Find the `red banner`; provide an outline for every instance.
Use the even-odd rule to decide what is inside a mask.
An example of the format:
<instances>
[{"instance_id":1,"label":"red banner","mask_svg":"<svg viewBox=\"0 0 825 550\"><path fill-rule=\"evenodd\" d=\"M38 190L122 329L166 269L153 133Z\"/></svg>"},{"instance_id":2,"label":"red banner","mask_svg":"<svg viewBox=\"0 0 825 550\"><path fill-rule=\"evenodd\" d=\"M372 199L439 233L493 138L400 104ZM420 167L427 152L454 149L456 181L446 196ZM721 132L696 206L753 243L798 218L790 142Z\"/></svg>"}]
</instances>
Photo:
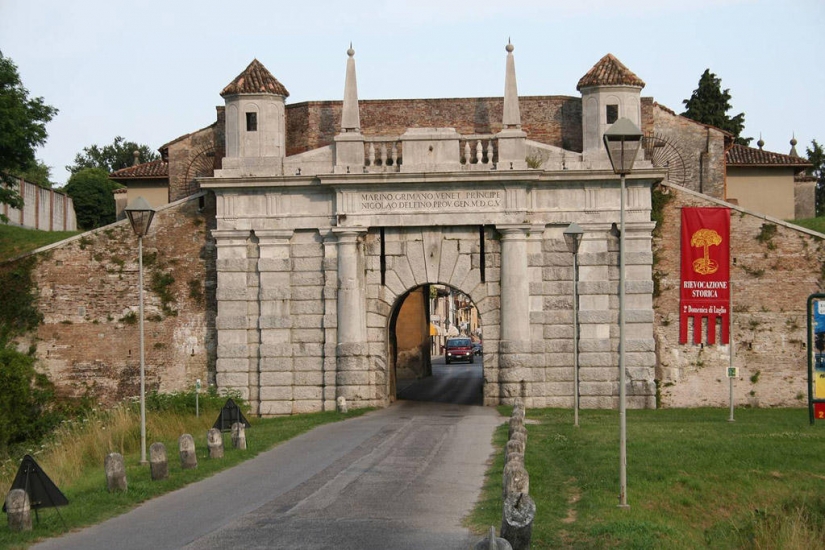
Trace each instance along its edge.
<instances>
[{"instance_id":1,"label":"red banner","mask_svg":"<svg viewBox=\"0 0 825 550\"><path fill-rule=\"evenodd\" d=\"M689 318L693 321L693 343L716 344L717 321L721 318L721 344L729 344L730 302L729 260L730 256L730 210L726 208L683 208L681 222L681 290L680 343L687 343Z\"/></svg>"}]
</instances>

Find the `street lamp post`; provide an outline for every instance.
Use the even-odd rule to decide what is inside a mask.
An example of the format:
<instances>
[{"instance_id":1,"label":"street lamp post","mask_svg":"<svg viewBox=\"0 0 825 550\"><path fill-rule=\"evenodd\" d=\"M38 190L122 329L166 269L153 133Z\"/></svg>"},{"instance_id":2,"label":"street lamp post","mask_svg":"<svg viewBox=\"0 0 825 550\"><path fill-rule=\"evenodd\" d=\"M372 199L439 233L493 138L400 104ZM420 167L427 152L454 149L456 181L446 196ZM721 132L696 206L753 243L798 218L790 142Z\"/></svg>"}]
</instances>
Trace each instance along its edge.
<instances>
[{"instance_id":1,"label":"street lamp post","mask_svg":"<svg viewBox=\"0 0 825 550\"><path fill-rule=\"evenodd\" d=\"M139 282L139 311L140 357L140 417L141 447L140 464L146 464L146 426L145 403L145 367L144 344L144 310L143 285L142 238L148 233L155 211L143 197L136 197L125 209L133 230L138 238Z\"/></svg>"},{"instance_id":2,"label":"street lamp post","mask_svg":"<svg viewBox=\"0 0 825 550\"><path fill-rule=\"evenodd\" d=\"M573 340L574 344L573 348L574 368L574 426L579 427L579 370L578 349L579 341L578 318L578 294L577 290L578 280L578 274L577 255L584 231L579 225L574 222L567 227L563 233L564 238L568 248L573 255L573 320L574 336Z\"/></svg>"},{"instance_id":3,"label":"street lamp post","mask_svg":"<svg viewBox=\"0 0 825 550\"><path fill-rule=\"evenodd\" d=\"M615 173L620 175L620 216L619 239L619 412L620 434L620 482L619 507L628 507L626 470L627 466L626 441L626 408L625 335L625 199L625 176L630 173L641 145L642 133L634 123L625 117L615 122L605 133L603 138L609 159Z\"/></svg>"}]
</instances>

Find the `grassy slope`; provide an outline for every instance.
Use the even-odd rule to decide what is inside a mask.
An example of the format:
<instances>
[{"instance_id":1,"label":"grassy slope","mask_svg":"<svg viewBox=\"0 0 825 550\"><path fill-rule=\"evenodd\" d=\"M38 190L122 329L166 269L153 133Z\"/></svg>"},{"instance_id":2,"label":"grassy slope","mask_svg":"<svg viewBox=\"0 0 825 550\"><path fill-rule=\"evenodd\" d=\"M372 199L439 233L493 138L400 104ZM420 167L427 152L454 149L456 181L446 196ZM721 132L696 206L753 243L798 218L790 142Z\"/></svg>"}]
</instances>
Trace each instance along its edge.
<instances>
[{"instance_id":1,"label":"grassy slope","mask_svg":"<svg viewBox=\"0 0 825 550\"><path fill-rule=\"evenodd\" d=\"M728 410L710 409L628 411L628 509L618 509L618 416L616 411L582 411L580 429L572 426L572 411L548 410L528 411L528 419L540 423L530 424L525 461L530 478L530 493L538 509L533 529L533 548L825 548L825 425L809 426L807 409L737 410L735 423L727 422ZM501 522L501 474L503 459L500 455L493 464L481 499L471 520L480 531L494 524L498 532ZM496 434L496 445L505 444L506 424Z\"/></svg>"},{"instance_id":2,"label":"grassy slope","mask_svg":"<svg viewBox=\"0 0 825 550\"><path fill-rule=\"evenodd\" d=\"M825 216L820 217L808 219L798 220L794 220L790 222L792 223L821 233L825 233Z\"/></svg>"},{"instance_id":3,"label":"grassy slope","mask_svg":"<svg viewBox=\"0 0 825 550\"><path fill-rule=\"evenodd\" d=\"M0 223L0 263L9 259L70 237L79 234L79 231L74 232L70 231L58 231L52 232L27 229Z\"/></svg>"}]
</instances>

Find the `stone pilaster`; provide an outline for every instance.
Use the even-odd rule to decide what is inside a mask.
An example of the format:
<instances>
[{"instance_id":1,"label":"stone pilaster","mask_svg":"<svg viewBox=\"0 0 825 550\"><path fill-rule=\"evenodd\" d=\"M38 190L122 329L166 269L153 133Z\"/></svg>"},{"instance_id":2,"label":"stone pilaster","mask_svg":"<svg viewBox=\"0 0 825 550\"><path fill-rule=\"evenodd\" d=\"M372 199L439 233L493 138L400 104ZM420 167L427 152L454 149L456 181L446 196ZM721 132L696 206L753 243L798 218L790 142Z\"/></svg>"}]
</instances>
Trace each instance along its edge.
<instances>
[{"instance_id":1,"label":"stone pilaster","mask_svg":"<svg viewBox=\"0 0 825 550\"><path fill-rule=\"evenodd\" d=\"M501 308L500 316L501 338L499 349L499 368L500 395L502 404L511 403L517 397L522 397L522 384L526 385L531 374L529 370L531 366L531 350L529 312L530 301L527 244L529 225L496 225L497 229L501 235Z\"/></svg>"},{"instance_id":2,"label":"stone pilaster","mask_svg":"<svg viewBox=\"0 0 825 550\"><path fill-rule=\"evenodd\" d=\"M216 382L219 389L239 390L242 398L250 399L249 380L250 363L257 371L257 349L252 349L248 341L248 275L250 268L247 251L250 234L249 230L214 230L212 234L216 241L217 255L217 311L216 325L218 336L216 370Z\"/></svg>"},{"instance_id":3,"label":"stone pilaster","mask_svg":"<svg viewBox=\"0 0 825 550\"><path fill-rule=\"evenodd\" d=\"M322 404L323 410L336 410L337 385L336 381L337 371L337 324L338 284L337 280L338 264L338 244L335 234L329 232L324 236L323 243L324 254L323 258L324 286L323 290L324 306L324 313L323 377L323 389Z\"/></svg>"},{"instance_id":4,"label":"stone pilaster","mask_svg":"<svg viewBox=\"0 0 825 550\"><path fill-rule=\"evenodd\" d=\"M260 332L260 349L257 374L250 374L250 386L257 381L259 388L260 414L265 415L290 414L292 410L293 388L293 353L290 335L292 324L290 313L291 290L290 279L292 264L290 257L290 240L293 230L257 230L256 235L259 240L258 272L260 281L259 292L259 310L258 325Z\"/></svg>"},{"instance_id":5,"label":"stone pilaster","mask_svg":"<svg viewBox=\"0 0 825 550\"><path fill-rule=\"evenodd\" d=\"M338 243L337 342L336 397L343 396L354 407L367 406L372 396L370 385L366 321L365 283L363 269L364 262L360 252L359 237L366 232L366 228L336 228L332 231L338 236Z\"/></svg>"}]
</instances>

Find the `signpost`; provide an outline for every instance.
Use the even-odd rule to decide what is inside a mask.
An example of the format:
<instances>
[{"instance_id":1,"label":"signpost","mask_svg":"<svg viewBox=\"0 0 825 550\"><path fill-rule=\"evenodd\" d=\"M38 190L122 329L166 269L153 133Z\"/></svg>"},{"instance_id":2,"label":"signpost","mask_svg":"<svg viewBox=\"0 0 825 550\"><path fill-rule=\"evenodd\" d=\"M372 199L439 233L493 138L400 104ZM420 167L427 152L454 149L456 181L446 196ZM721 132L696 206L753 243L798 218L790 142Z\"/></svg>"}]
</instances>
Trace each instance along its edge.
<instances>
[{"instance_id":1,"label":"signpost","mask_svg":"<svg viewBox=\"0 0 825 550\"><path fill-rule=\"evenodd\" d=\"M809 296L807 305L808 359L809 418L812 425L818 420L825 420L825 294L817 293Z\"/></svg>"}]
</instances>

